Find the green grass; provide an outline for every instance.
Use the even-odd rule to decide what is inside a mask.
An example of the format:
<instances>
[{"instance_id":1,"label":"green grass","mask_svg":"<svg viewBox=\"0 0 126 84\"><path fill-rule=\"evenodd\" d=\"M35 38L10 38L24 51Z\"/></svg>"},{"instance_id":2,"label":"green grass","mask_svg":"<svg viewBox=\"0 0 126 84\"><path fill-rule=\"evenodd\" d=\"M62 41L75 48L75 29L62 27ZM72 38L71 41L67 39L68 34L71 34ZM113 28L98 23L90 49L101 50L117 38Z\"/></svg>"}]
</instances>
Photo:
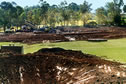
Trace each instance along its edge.
<instances>
[{"instance_id":1,"label":"green grass","mask_svg":"<svg viewBox=\"0 0 126 84\"><path fill-rule=\"evenodd\" d=\"M121 62L125 62L126 64L126 38L124 39L110 40L107 42L98 42L100 43L94 42L81 41L69 42L54 43L36 44L30 45L18 43L13 43L11 44L19 45L23 45L24 47L24 51L25 55L27 53L37 52L36 51L42 48L60 47L62 48L76 50L80 50L85 53L89 54L98 55L96 56L106 57L106 59L108 59L115 60ZM0 46L3 45L7 45L11 43L12 42L0 42Z\"/></svg>"}]
</instances>

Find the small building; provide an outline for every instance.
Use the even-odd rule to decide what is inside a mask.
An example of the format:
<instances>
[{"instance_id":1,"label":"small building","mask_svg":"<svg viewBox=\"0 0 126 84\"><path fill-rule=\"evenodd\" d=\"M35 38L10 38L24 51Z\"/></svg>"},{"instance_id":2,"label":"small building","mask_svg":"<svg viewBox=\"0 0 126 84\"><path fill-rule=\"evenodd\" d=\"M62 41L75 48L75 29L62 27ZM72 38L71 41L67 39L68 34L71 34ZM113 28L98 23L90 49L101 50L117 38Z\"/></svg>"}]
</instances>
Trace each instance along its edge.
<instances>
[{"instance_id":1,"label":"small building","mask_svg":"<svg viewBox=\"0 0 126 84\"><path fill-rule=\"evenodd\" d=\"M10 44L9 46L5 45L1 46L1 50L5 50L13 52L17 54L23 54L24 53L23 46L17 46Z\"/></svg>"}]
</instances>

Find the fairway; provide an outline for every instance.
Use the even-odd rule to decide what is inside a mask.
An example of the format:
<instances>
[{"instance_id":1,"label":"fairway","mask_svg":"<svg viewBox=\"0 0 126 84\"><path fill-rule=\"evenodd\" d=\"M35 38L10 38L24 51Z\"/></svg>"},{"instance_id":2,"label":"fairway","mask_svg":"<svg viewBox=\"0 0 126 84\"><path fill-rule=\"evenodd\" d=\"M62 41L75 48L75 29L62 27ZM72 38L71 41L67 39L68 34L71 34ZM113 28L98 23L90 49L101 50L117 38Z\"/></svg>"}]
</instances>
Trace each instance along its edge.
<instances>
[{"instance_id":1,"label":"fairway","mask_svg":"<svg viewBox=\"0 0 126 84\"><path fill-rule=\"evenodd\" d=\"M121 62L126 62L126 38L124 39L108 40L108 42L94 42L80 41L68 42L52 43L47 43L35 44L29 45L20 43L4 42L0 42L0 46L3 45L7 45L11 44L20 45L24 46L24 51L25 55L27 53L31 53L35 52L40 49L43 48L45 48L60 47L65 49L80 50L84 53L91 54L103 57L103 58L108 59L115 60Z\"/></svg>"}]
</instances>

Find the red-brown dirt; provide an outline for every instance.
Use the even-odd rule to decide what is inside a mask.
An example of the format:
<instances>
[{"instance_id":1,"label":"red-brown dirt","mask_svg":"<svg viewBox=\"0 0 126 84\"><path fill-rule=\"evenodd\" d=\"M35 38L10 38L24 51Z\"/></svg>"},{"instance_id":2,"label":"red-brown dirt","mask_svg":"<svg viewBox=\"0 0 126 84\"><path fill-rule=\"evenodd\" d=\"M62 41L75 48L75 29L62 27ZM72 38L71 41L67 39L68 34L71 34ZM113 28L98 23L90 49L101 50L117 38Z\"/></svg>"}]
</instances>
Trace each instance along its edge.
<instances>
[{"instance_id":1,"label":"red-brown dirt","mask_svg":"<svg viewBox=\"0 0 126 84\"><path fill-rule=\"evenodd\" d=\"M103 28L74 28L76 29L72 28L68 28L67 30L67 28L63 31L66 31L61 33L63 34L57 34L41 33L43 34L39 33L38 34L32 33L24 33L8 34L4 34L0 35L0 42L20 42L31 43L35 43L44 42L42 43L51 42L55 42L68 41L68 38L65 37L69 37L74 38L77 40L83 40L94 39L99 38L106 39L110 39L125 38L126 36L126 29L124 28L109 27L105 27ZM67 32L68 31L70 32Z\"/></svg>"},{"instance_id":2,"label":"red-brown dirt","mask_svg":"<svg viewBox=\"0 0 126 84\"><path fill-rule=\"evenodd\" d=\"M28 33L22 32L24 33L10 34L6 34L0 35L0 42L21 42L28 43L32 43L36 42L34 43L41 42L51 42L64 41L68 41L68 39L67 39L62 35L50 34L46 33L48 34L40 34Z\"/></svg>"},{"instance_id":3,"label":"red-brown dirt","mask_svg":"<svg viewBox=\"0 0 126 84\"><path fill-rule=\"evenodd\" d=\"M65 50L63 49L58 48L55 48L51 49L42 49L32 54L20 55L14 55L13 53L7 52L9 53L1 51L0 64L0 83L7 84L104 84L112 84L110 83L117 84L121 83L125 84L126 82L126 68L123 67L121 63L108 61L92 55L84 54L80 51Z\"/></svg>"},{"instance_id":4,"label":"red-brown dirt","mask_svg":"<svg viewBox=\"0 0 126 84\"><path fill-rule=\"evenodd\" d=\"M115 39L122 38L126 37L126 29L124 28L120 28L116 27L118 28L112 27L106 27L102 28L84 28L76 29L70 30L72 29L67 30L66 28L66 31L71 31L75 33L64 33L64 36L68 36L76 38L76 40L85 40L98 38L107 39Z\"/></svg>"}]
</instances>

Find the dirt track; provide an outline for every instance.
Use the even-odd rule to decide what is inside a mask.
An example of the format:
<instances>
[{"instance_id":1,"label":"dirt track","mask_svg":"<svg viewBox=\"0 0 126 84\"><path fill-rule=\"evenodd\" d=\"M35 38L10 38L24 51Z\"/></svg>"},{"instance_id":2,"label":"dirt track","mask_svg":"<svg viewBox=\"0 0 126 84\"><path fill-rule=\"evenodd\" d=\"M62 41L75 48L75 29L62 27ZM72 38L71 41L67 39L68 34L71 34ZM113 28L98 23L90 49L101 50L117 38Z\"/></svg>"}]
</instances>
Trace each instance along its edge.
<instances>
[{"instance_id":1,"label":"dirt track","mask_svg":"<svg viewBox=\"0 0 126 84\"><path fill-rule=\"evenodd\" d=\"M84 54L82 52L78 51L64 50L65 49L55 48L53 49L42 49L37 52L33 54L21 55L15 55L12 53L7 52L5 53L1 52L0 63L0 83L7 84L95 84L102 84L100 83L108 84L112 83L114 84L123 82L125 84L126 82L126 68L120 66L122 65L122 64L115 62L107 61L100 58L92 55Z\"/></svg>"}]
</instances>

